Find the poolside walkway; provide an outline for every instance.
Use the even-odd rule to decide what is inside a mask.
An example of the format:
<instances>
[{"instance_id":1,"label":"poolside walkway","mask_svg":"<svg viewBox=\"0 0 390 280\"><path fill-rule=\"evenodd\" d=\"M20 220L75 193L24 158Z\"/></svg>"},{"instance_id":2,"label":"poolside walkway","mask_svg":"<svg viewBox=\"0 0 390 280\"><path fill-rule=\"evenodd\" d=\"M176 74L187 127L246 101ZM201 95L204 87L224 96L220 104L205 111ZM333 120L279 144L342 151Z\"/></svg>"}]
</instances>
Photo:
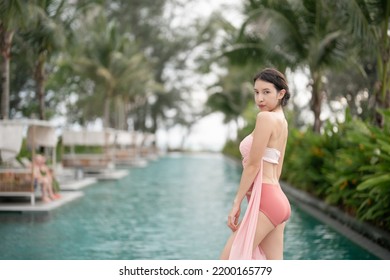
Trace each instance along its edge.
<instances>
[{"instance_id":1,"label":"poolside walkway","mask_svg":"<svg viewBox=\"0 0 390 280\"><path fill-rule=\"evenodd\" d=\"M294 201L298 207L309 213L317 219L328 225L371 253L381 259L390 260L390 234L383 230L375 227L367 223L357 220L338 209L337 207L329 205L305 192L297 189L282 181L281 185L288 198Z\"/></svg>"},{"instance_id":2,"label":"poolside walkway","mask_svg":"<svg viewBox=\"0 0 390 280\"><path fill-rule=\"evenodd\" d=\"M60 187L61 191L73 191L82 189L97 182L97 179L95 178L84 178L82 179L76 180L71 180L67 179L64 183L60 181Z\"/></svg>"},{"instance_id":3,"label":"poolside walkway","mask_svg":"<svg viewBox=\"0 0 390 280\"><path fill-rule=\"evenodd\" d=\"M0 212L47 212L53 210L62 206L83 196L85 193L78 191L72 192L61 192L61 198L57 200L45 203L39 200L33 205L27 202L18 202L0 203Z\"/></svg>"},{"instance_id":4,"label":"poolside walkway","mask_svg":"<svg viewBox=\"0 0 390 280\"><path fill-rule=\"evenodd\" d=\"M84 175L87 178L94 178L100 181L104 181L119 180L128 175L128 170L127 170L108 169L97 173L89 173L85 172Z\"/></svg>"}]
</instances>

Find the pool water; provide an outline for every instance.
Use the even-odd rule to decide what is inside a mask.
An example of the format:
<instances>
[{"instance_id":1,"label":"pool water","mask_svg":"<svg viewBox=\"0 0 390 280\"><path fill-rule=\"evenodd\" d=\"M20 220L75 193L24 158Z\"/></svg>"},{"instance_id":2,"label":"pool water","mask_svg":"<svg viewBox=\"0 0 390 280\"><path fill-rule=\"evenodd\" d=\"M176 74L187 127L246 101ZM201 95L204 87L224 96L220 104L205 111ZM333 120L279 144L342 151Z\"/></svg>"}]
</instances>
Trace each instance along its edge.
<instances>
[{"instance_id":1,"label":"pool water","mask_svg":"<svg viewBox=\"0 0 390 280\"><path fill-rule=\"evenodd\" d=\"M128 176L117 182L100 182L85 189L83 197L49 213L22 214L14 213L0 213L0 259L89 259L96 260L107 259L144 260L163 259L202 260L217 259L230 232L226 225L226 220L241 174L241 168L239 164L219 154L172 154L149 163L147 167L130 169ZM285 236L285 259L376 259L376 257L304 212L292 203L292 215L286 227Z\"/></svg>"}]
</instances>

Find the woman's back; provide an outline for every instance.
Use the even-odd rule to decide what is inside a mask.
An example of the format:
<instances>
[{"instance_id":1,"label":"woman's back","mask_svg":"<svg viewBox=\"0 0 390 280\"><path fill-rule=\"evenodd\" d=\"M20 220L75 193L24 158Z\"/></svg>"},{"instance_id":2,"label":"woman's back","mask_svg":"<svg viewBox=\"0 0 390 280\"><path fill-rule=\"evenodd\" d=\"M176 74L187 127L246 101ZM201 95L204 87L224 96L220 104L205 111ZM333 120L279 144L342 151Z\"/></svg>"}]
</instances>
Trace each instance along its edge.
<instances>
[{"instance_id":1,"label":"woman's back","mask_svg":"<svg viewBox=\"0 0 390 280\"><path fill-rule=\"evenodd\" d=\"M280 156L278 164L271 163L264 160L263 171L263 179L264 183L277 184L279 180L283 163L284 155L287 141L288 131L288 125L286 120L283 115L272 112L269 113L272 114L272 120L273 124L272 128L272 133L267 146L269 148L275 149L280 152Z\"/></svg>"}]
</instances>

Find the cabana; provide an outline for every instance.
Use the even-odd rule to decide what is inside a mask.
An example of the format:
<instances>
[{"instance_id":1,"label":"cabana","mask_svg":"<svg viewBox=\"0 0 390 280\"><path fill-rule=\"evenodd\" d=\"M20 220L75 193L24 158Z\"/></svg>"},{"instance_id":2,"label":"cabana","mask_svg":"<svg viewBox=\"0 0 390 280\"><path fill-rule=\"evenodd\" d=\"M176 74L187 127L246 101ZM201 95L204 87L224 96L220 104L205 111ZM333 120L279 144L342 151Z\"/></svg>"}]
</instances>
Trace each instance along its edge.
<instances>
[{"instance_id":1,"label":"cabana","mask_svg":"<svg viewBox=\"0 0 390 280\"><path fill-rule=\"evenodd\" d=\"M143 167L147 165L147 161L140 156L140 148L137 142L137 135L134 131L133 133L126 131L118 130L114 132L116 133L115 142L115 147L113 151L114 159L116 166L132 166Z\"/></svg>"},{"instance_id":2,"label":"cabana","mask_svg":"<svg viewBox=\"0 0 390 280\"><path fill-rule=\"evenodd\" d=\"M57 138L55 132L55 128L49 121L35 120L2 120L0 123L0 152L1 160L7 165L0 169L0 196L26 196L30 197L31 204L35 204L35 192L33 176L33 166L20 166L16 167L12 163L19 154L22 146L23 136L27 127L27 133L26 140L27 146L32 150L32 158L34 158L36 148L41 147L45 147L52 148L52 165L54 168L56 162L55 151L57 143Z\"/></svg>"},{"instance_id":3,"label":"cabana","mask_svg":"<svg viewBox=\"0 0 390 280\"><path fill-rule=\"evenodd\" d=\"M39 147L44 147L52 150L50 155L52 168L55 169L56 165L56 148L58 140L55 129L55 126L46 121L33 120L28 122L28 127L26 139L27 145L32 151L32 156L34 159L36 149Z\"/></svg>"},{"instance_id":4,"label":"cabana","mask_svg":"<svg viewBox=\"0 0 390 280\"><path fill-rule=\"evenodd\" d=\"M156 160L158 157L158 153L159 155L156 145L156 139L155 134L149 133L145 133L143 137L143 139L141 147L141 156L147 159L152 160Z\"/></svg>"},{"instance_id":5,"label":"cabana","mask_svg":"<svg viewBox=\"0 0 390 280\"><path fill-rule=\"evenodd\" d=\"M63 148L68 147L70 148L70 153L63 153L62 158L62 165L66 168L73 168L77 170L81 170L86 176L93 176L99 179L105 180L106 179L117 179L123 177L121 171L121 174L113 172L115 167L111 146L114 146L115 136L114 130L107 129L102 131L94 131L82 130L80 131L64 130L62 134L62 140ZM76 153L75 150L76 146L91 147L101 147L101 152L97 153Z\"/></svg>"},{"instance_id":6,"label":"cabana","mask_svg":"<svg viewBox=\"0 0 390 280\"><path fill-rule=\"evenodd\" d=\"M64 130L62 134L62 143L63 147L70 147L70 153L64 154L62 156L62 163L64 167L78 168L81 169L85 172L93 172L112 167L113 163L112 159L107 148L114 143L114 136L107 131L89 131L85 130L79 131ZM102 147L102 152L98 153L75 153L75 146L92 147Z\"/></svg>"}]
</instances>

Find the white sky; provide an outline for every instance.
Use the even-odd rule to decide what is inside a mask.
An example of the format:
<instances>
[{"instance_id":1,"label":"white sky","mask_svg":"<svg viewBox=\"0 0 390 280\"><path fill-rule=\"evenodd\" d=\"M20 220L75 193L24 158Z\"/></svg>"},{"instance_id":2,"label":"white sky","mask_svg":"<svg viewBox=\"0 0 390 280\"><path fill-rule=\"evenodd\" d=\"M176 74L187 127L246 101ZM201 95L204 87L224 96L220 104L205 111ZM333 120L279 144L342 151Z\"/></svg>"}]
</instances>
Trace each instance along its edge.
<instances>
[{"instance_id":1,"label":"white sky","mask_svg":"<svg viewBox=\"0 0 390 280\"><path fill-rule=\"evenodd\" d=\"M223 147L229 135L229 129L223 122L223 115L220 113L214 113L198 121L192 128L190 134L186 128L178 126L168 131L160 129L157 133L157 141L159 146L163 148L179 148L183 141L183 137L185 138L184 143L184 148L195 151L200 150L205 150L220 151ZM208 18L214 11L222 12L224 17L237 27L241 24L242 20L239 10L241 1L233 0L200 0L188 3L184 8L174 12L175 17L172 21L172 26L186 26L200 17ZM190 84L192 90L191 95L195 103L204 103L207 99L207 95L206 90L207 86L216 82L218 68L210 73L204 75L196 74L192 75L183 83ZM173 81L175 78L175 73L168 73Z\"/></svg>"}]
</instances>

